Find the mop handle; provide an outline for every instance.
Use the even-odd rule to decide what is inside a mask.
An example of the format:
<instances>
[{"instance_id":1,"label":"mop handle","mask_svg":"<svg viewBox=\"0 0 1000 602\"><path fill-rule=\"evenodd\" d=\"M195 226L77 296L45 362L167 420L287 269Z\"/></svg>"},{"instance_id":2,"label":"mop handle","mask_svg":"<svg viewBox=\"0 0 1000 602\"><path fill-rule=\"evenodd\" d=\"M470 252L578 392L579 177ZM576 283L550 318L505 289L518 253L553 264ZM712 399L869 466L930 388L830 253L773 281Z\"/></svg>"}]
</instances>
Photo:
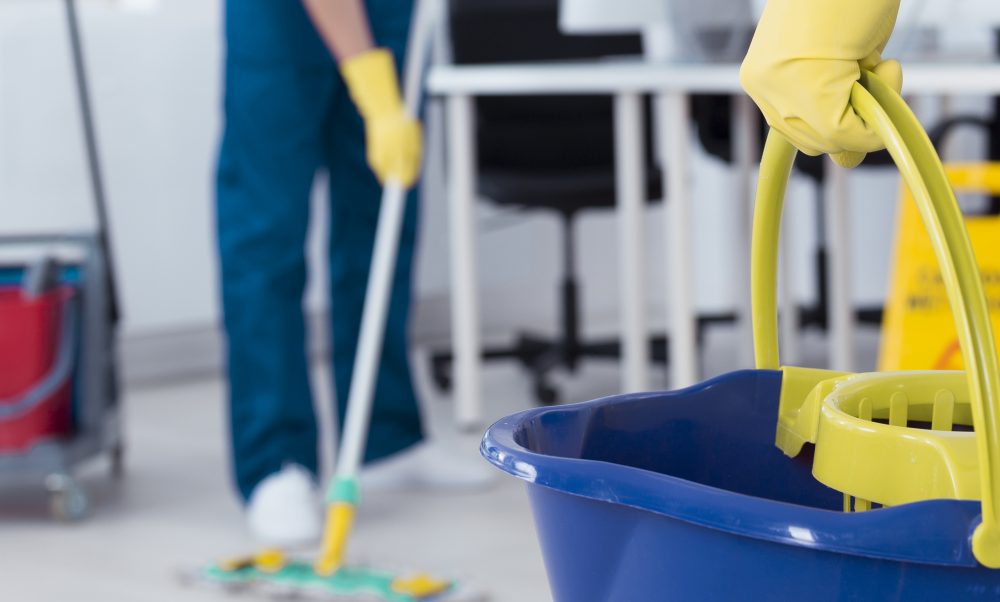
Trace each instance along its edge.
<instances>
[{"instance_id":1,"label":"mop handle","mask_svg":"<svg viewBox=\"0 0 1000 602\"><path fill-rule=\"evenodd\" d=\"M985 566L1000 567L1000 458L1000 375L993 331L980 275L961 211L939 158L921 125L900 96L873 74L864 71L851 92L851 105L885 144L912 194L934 248L954 317L960 345L968 366L966 371L975 426L982 498L982 521L973 533L972 544L975 557ZM768 136L762 159L753 227L751 256L752 314L756 363L759 369L779 368L776 291L778 247L783 199L796 149L773 130Z\"/></svg>"},{"instance_id":2,"label":"mop handle","mask_svg":"<svg viewBox=\"0 0 1000 602\"><path fill-rule=\"evenodd\" d=\"M321 574L330 574L338 569L342 560L358 502L357 476L364 456L389 303L397 258L398 245L406 208L406 190L397 180L390 178L384 185L371 265L365 295L358 343L347 402L347 412L338 453L335 473L327 492L328 510L322 548L315 568ZM437 0L415 0L404 72L404 101L407 114L412 117L417 116L420 99L423 69L427 59L434 25Z\"/></svg>"},{"instance_id":3,"label":"mop handle","mask_svg":"<svg viewBox=\"0 0 1000 602\"><path fill-rule=\"evenodd\" d=\"M336 475L339 479L356 477L363 459L386 320L397 256L398 243L405 214L406 189L397 181L390 178L384 185L372 259L366 291L357 351L349 391L345 424L337 461ZM404 100L407 113L412 117L416 115L420 99L423 66L427 55L433 21L427 7L432 3L416 1L404 73Z\"/></svg>"}]
</instances>

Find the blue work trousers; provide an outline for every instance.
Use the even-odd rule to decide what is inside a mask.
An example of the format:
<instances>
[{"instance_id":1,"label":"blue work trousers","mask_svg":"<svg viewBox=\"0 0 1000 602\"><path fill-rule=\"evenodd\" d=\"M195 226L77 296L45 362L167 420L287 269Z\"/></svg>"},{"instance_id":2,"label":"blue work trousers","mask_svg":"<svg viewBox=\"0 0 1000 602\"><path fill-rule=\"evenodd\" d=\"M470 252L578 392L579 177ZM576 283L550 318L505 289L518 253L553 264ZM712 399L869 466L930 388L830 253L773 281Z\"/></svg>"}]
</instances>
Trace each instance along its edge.
<instances>
[{"instance_id":1,"label":"blue work trousers","mask_svg":"<svg viewBox=\"0 0 1000 602\"><path fill-rule=\"evenodd\" d=\"M310 216L310 194L316 172L325 169L329 175L329 276L334 379L339 419L343 424L382 190L365 161L364 125L330 56L298 0L230 0L226 1L225 124L216 179L216 211L224 324L227 337L228 389L233 468L239 492L245 500L258 482L287 463L297 463L317 473L317 428L310 387L303 302L307 273L305 246ZM401 237L365 461L388 456L419 441L423 435L409 364L407 334L416 222L416 199L410 198ZM376 43L391 50L401 66L412 7L410 0L370 0L366 3Z\"/></svg>"}]
</instances>

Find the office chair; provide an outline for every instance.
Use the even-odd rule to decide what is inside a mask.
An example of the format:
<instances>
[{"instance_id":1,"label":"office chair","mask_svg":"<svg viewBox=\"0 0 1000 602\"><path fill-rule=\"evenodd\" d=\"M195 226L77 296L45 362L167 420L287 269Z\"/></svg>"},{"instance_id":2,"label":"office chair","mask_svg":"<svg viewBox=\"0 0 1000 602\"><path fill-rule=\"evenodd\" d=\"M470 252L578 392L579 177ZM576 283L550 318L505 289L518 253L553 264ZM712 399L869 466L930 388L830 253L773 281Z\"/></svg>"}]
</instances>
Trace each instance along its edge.
<instances>
[{"instance_id":1,"label":"office chair","mask_svg":"<svg viewBox=\"0 0 1000 602\"><path fill-rule=\"evenodd\" d=\"M537 400L545 405L558 402L559 392L550 382L551 371L561 367L574 372L584 358L619 358L619 340L584 340L581 334L580 285L576 269L575 218L584 211L615 208L615 189L612 99L606 96L575 96L489 97L476 99L476 135L479 173L478 192L494 204L516 210L552 212L560 218L562 246L562 280L559 291L560 330L556 338L523 332L510 347L488 348L483 351L484 360L516 359L530 372ZM450 0L448 14L453 60L456 64L480 64L533 61L578 60L617 55L641 55L641 44L638 35L566 36L558 30L558 0ZM653 160L650 134L647 128L646 153L646 199L661 197L660 170ZM432 354L432 373L437 384L443 388L450 387L451 351ZM650 340L652 360L667 363L666 336L655 336ZM707 324L733 316L700 316L699 336Z\"/></svg>"}]
</instances>

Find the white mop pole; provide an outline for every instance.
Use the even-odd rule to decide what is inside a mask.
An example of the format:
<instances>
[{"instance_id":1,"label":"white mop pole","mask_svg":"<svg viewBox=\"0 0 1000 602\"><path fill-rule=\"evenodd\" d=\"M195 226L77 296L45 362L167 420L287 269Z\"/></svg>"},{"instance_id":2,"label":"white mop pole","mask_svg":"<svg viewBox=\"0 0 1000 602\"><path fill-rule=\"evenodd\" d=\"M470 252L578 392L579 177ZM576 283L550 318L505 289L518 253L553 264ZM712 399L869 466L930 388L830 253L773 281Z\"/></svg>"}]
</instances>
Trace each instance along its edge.
<instances>
[{"instance_id":1,"label":"white mop pole","mask_svg":"<svg viewBox=\"0 0 1000 602\"><path fill-rule=\"evenodd\" d=\"M327 493L328 513L322 551L315 569L322 574L329 574L337 570L341 563L358 501L357 480L365 450L389 303L396 264L399 239L406 208L406 189L397 181L389 179L384 186L363 312L357 351L349 391L346 419L342 431L335 473ZM416 116L420 101L424 66L429 55L431 36L437 15L438 0L415 0L405 64L403 93L406 111L411 116Z\"/></svg>"}]
</instances>

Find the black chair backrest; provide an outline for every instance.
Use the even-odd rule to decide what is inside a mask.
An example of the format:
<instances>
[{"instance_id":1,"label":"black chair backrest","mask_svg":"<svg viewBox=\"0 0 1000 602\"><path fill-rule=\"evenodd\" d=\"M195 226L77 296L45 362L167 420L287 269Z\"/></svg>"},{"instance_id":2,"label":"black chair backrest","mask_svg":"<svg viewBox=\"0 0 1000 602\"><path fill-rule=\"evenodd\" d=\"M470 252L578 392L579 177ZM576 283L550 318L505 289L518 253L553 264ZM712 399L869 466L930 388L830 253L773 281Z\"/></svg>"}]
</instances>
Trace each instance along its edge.
<instances>
[{"instance_id":1,"label":"black chair backrest","mask_svg":"<svg viewBox=\"0 0 1000 602\"><path fill-rule=\"evenodd\" d=\"M491 168L545 171L554 169L581 168L613 165L612 100L606 96L519 96L515 97L484 97L477 99L477 133L480 167L485 170ZM558 0L449 0L449 23L453 59L456 64L491 64L515 62L581 60L610 56L642 54L639 35L564 35L558 28Z\"/></svg>"},{"instance_id":2,"label":"black chair backrest","mask_svg":"<svg viewBox=\"0 0 1000 602\"><path fill-rule=\"evenodd\" d=\"M591 59L614 55L638 55L642 53L641 41L638 35L565 35L558 28L559 0L449 0L449 19L455 63L460 64L482 64L518 62Z\"/></svg>"}]
</instances>

